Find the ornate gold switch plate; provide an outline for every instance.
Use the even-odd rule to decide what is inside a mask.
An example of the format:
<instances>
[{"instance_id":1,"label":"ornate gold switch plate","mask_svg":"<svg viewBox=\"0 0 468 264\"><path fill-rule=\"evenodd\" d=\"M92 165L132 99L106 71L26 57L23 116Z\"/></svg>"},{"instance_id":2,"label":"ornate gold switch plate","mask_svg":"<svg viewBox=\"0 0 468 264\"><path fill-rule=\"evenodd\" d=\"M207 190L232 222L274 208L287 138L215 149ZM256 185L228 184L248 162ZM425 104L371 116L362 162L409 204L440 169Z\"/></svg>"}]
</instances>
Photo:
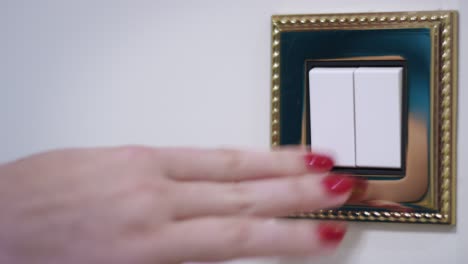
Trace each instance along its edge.
<instances>
[{"instance_id":1,"label":"ornate gold switch plate","mask_svg":"<svg viewBox=\"0 0 468 264\"><path fill-rule=\"evenodd\" d=\"M346 169L358 177L368 178L368 190L359 203L348 204L338 209L315 212L299 212L291 217L302 218L414 223L455 224L456 174L456 157L458 24L456 11L426 11L420 12L296 15L276 15L272 17L272 76L271 141L272 147L287 145L311 145L311 129L314 125L310 117L310 101L308 73L313 67L355 67L368 66L377 67L397 65L403 69L404 104L401 121L402 133L402 167L397 170L384 168ZM337 172L344 168L335 168Z\"/></svg>"}]
</instances>

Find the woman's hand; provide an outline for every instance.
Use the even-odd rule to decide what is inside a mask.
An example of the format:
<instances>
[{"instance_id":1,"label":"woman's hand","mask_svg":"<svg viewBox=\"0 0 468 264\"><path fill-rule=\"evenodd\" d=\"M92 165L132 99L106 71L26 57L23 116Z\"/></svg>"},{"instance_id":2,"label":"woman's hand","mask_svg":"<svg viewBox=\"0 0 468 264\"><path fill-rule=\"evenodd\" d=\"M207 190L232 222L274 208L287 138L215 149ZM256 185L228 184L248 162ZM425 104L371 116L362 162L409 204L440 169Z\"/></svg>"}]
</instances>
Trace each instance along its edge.
<instances>
[{"instance_id":1,"label":"woman's hand","mask_svg":"<svg viewBox=\"0 0 468 264\"><path fill-rule=\"evenodd\" d=\"M350 198L354 186L361 186L354 178L327 174L334 164L329 158L293 149L270 152L247 152L235 150L157 149L141 147L62 150L37 155L0 166L0 263L179 263L187 261L217 261L243 257L312 255L336 248L345 234L345 226L340 223L291 220L281 220L277 218L299 211L310 211L341 206Z\"/></svg>"}]
</instances>

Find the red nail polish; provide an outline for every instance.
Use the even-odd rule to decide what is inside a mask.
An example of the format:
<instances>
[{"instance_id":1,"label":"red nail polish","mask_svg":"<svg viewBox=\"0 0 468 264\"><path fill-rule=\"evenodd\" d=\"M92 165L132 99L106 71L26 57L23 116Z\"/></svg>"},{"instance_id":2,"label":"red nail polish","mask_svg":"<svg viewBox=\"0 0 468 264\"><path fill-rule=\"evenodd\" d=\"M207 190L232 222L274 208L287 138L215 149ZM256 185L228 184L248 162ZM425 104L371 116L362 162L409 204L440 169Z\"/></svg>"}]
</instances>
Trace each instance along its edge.
<instances>
[{"instance_id":1,"label":"red nail polish","mask_svg":"<svg viewBox=\"0 0 468 264\"><path fill-rule=\"evenodd\" d=\"M310 153L305 156L305 160L307 167L313 170L326 171L328 171L332 169L334 165L334 163L332 159L328 157L321 155L319 155Z\"/></svg>"},{"instance_id":2,"label":"red nail polish","mask_svg":"<svg viewBox=\"0 0 468 264\"><path fill-rule=\"evenodd\" d=\"M334 223L321 223L318 228L318 231L319 237L322 242L329 243L337 243L342 241L346 233L346 227L342 225Z\"/></svg>"},{"instance_id":3,"label":"red nail polish","mask_svg":"<svg viewBox=\"0 0 468 264\"><path fill-rule=\"evenodd\" d=\"M351 177L343 175L329 175L323 180L323 184L328 192L331 194L336 195L341 195L346 193L352 190L354 186L355 182L355 179Z\"/></svg>"}]
</instances>

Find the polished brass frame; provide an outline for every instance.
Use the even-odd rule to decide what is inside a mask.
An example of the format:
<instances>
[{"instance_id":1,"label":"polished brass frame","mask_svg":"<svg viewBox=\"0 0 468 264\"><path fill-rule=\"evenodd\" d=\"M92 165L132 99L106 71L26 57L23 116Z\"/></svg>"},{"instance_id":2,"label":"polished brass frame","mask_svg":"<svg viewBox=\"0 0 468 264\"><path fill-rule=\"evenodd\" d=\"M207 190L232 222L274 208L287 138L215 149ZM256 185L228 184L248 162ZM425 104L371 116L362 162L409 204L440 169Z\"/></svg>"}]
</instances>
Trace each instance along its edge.
<instances>
[{"instance_id":1,"label":"polished brass frame","mask_svg":"<svg viewBox=\"0 0 468 264\"><path fill-rule=\"evenodd\" d=\"M431 116L432 124L430 130L431 134L430 143L431 155L429 159L431 182L426 199L418 203L434 210L411 212L404 212L396 210L373 210L368 208L364 210L323 210L316 212L297 213L291 217L301 218L390 222L409 223L456 224L456 153L458 69L458 13L454 11L424 11L418 12L361 13L345 14L325 14L309 15L305 14L291 15L272 15L271 100L271 147L278 147L280 143L280 126L281 122L280 113L281 90L280 83L280 32L295 31L338 30L355 29L389 29L412 28L430 28L432 45L431 80Z\"/></svg>"}]
</instances>

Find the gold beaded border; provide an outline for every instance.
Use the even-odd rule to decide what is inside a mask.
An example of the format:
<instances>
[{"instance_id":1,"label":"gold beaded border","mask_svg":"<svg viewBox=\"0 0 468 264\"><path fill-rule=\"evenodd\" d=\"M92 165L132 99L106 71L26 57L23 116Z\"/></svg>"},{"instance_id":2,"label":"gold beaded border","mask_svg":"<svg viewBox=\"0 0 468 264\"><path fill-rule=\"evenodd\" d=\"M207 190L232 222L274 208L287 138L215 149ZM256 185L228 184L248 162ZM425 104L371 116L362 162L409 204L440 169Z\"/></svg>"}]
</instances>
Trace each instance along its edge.
<instances>
[{"instance_id":1,"label":"gold beaded border","mask_svg":"<svg viewBox=\"0 0 468 264\"><path fill-rule=\"evenodd\" d=\"M272 71L271 76L272 80L271 103L271 143L273 147L279 146L280 136L280 131L279 127L280 119L280 60L280 41L279 37L280 33L280 28L273 20L272 33Z\"/></svg>"},{"instance_id":2,"label":"gold beaded border","mask_svg":"<svg viewBox=\"0 0 468 264\"><path fill-rule=\"evenodd\" d=\"M439 135L433 147L434 155L430 160L435 162L435 188L437 196L437 210L424 212L373 211L361 210L322 210L317 212L299 213L292 216L298 218L326 219L358 221L372 221L406 223L456 224L455 204L456 200L456 149L458 62L458 11L425 11L423 12L364 13L346 14L291 15L277 15L272 17L271 100L271 144L273 148L280 145L280 53L280 33L286 31L348 29L419 28L424 27L436 30L441 34L441 38L433 38L433 44L436 48L434 71L435 100L433 121L437 125L432 128L431 134Z\"/></svg>"}]
</instances>

